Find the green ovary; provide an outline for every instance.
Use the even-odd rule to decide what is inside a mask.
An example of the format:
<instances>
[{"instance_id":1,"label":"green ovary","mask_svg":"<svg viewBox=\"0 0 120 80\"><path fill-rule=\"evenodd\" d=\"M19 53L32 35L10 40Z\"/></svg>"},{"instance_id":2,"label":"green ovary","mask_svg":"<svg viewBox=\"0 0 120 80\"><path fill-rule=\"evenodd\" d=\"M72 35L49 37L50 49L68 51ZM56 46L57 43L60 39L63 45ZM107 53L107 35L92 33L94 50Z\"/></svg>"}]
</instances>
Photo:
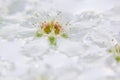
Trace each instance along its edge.
<instances>
[{"instance_id":1,"label":"green ovary","mask_svg":"<svg viewBox=\"0 0 120 80\"><path fill-rule=\"evenodd\" d=\"M56 38L53 36L49 36L48 38L51 45L56 45Z\"/></svg>"},{"instance_id":2,"label":"green ovary","mask_svg":"<svg viewBox=\"0 0 120 80\"><path fill-rule=\"evenodd\" d=\"M116 61L119 62L120 62L120 56L116 56Z\"/></svg>"}]
</instances>

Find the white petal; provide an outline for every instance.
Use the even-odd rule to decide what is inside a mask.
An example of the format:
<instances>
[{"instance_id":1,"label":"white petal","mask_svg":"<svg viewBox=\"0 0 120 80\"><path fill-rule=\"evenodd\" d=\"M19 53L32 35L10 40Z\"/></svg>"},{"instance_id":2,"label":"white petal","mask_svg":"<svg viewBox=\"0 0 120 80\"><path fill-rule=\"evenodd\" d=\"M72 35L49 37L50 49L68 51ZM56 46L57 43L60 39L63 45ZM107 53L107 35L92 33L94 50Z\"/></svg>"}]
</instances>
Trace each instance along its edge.
<instances>
[{"instance_id":1,"label":"white petal","mask_svg":"<svg viewBox=\"0 0 120 80\"><path fill-rule=\"evenodd\" d=\"M67 55L68 56L79 56L83 53L85 52L85 48L84 48L82 43L78 42L74 42L70 40L66 40L62 39L64 40L61 39L59 43L58 50L59 51L63 54Z\"/></svg>"},{"instance_id":2,"label":"white petal","mask_svg":"<svg viewBox=\"0 0 120 80\"><path fill-rule=\"evenodd\" d=\"M67 31L68 35L69 33L70 38L74 40L78 40L79 41L81 39L91 31L92 31L93 28L97 27L97 25L98 25L102 22L102 18L101 15L98 14L94 12L91 12L87 11L89 12L84 12L79 15L76 15L76 17L71 24L71 27L70 25Z\"/></svg>"},{"instance_id":3,"label":"white petal","mask_svg":"<svg viewBox=\"0 0 120 80\"><path fill-rule=\"evenodd\" d=\"M56 14L55 19L56 21L60 21L58 22L62 25L63 29L69 27L69 26L73 20L74 19L74 15L70 13L66 12L62 12L58 11L56 12L57 16Z\"/></svg>"},{"instance_id":4,"label":"white petal","mask_svg":"<svg viewBox=\"0 0 120 80\"><path fill-rule=\"evenodd\" d=\"M13 63L6 60L0 59L0 73L2 76L6 76L10 75L12 71L13 71L15 66L14 65Z\"/></svg>"},{"instance_id":5,"label":"white petal","mask_svg":"<svg viewBox=\"0 0 120 80\"><path fill-rule=\"evenodd\" d=\"M66 71L68 70L65 71L64 69L64 71L60 73L57 80L72 80L76 79L79 75L77 74L80 74L76 71L72 70Z\"/></svg>"},{"instance_id":6,"label":"white petal","mask_svg":"<svg viewBox=\"0 0 120 80\"><path fill-rule=\"evenodd\" d=\"M6 77L0 77L0 80L21 80L19 76L19 78L14 76L8 76Z\"/></svg>"},{"instance_id":7,"label":"white petal","mask_svg":"<svg viewBox=\"0 0 120 80\"><path fill-rule=\"evenodd\" d=\"M99 29L101 28L98 28L94 29L94 30L89 32L88 35L87 34L83 40L85 43L89 45L89 41L91 45L96 45L101 48L104 48L110 46L112 43L111 44L112 40L112 36L108 33L106 31ZM104 29L105 29L105 28L104 27ZM87 41L86 42L86 40L87 40Z\"/></svg>"},{"instance_id":8,"label":"white petal","mask_svg":"<svg viewBox=\"0 0 120 80\"><path fill-rule=\"evenodd\" d=\"M26 45L22 48L21 53L27 57L34 58L40 58L41 56L46 54L50 52L48 52L49 48L49 44L46 38L42 37L44 38L40 37L42 38L36 39L25 44Z\"/></svg>"},{"instance_id":9,"label":"white petal","mask_svg":"<svg viewBox=\"0 0 120 80\"><path fill-rule=\"evenodd\" d=\"M115 21L120 21L120 17L119 19L120 15L120 5L115 5L114 7L109 10L105 11L104 14L104 15L110 19L110 20Z\"/></svg>"},{"instance_id":10,"label":"white petal","mask_svg":"<svg viewBox=\"0 0 120 80\"><path fill-rule=\"evenodd\" d=\"M91 69L87 70L81 75L80 75L78 80L97 80L101 78L102 77L109 76L113 76L114 75L112 70L111 70L108 68L101 66L97 67L95 67ZM102 73L102 74L101 75L101 73Z\"/></svg>"},{"instance_id":11,"label":"white petal","mask_svg":"<svg viewBox=\"0 0 120 80\"><path fill-rule=\"evenodd\" d=\"M65 66L65 65L69 60L67 56L63 54L59 53L57 53L54 51L51 52L51 50L48 55L43 56L43 62L47 64L49 66L55 69L61 68L61 67Z\"/></svg>"},{"instance_id":12,"label":"white petal","mask_svg":"<svg viewBox=\"0 0 120 80\"><path fill-rule=\"evenodd\" d=\"M17 1L19 0L12 0L9 5L8 7L9 11L10 14L14 14L20 12L24 10L25 4L26 2L23 0Z\"/></svg>"},{"instance_id":13,"label":"white petal","mask_svg":"<svg viewBox=\"0 0 120 80\"><path fill-rule=\"evenodd\" d=\"M84 28L84 26L80 26L80 24L73 24L71 28L71 26L68 28L67 28L66 32L71 40L77 41L81 41L84 37L86 35L93 29L91 28Z\"/></svg>"},{"instance_id":14,"label":"white petal","mask_svg":"<svg viewBox=\"0 0 120 80\"><path fill-rule=\"evenodd\" d=\"M86 12L83 12L80 15L76 15L76 20L75 21L76 23L79 23L81 27L82 26L82 28L86 29L85 28L90 28L90 27L94 27L95 25L98 25L101 21L103 17L102 16L101 14L97 14L98 13L92 12L92 11L86 11ZM84 26L84 27L83 27Z\"/></svg>"},{"instance_id":15,"label":"white petal","mask_svg":"<svg viewBox=\"0 0 120 80\"><path fill-rule=\"evenodd\" d=\"M8 40L13 40L18 38L22 38L22 39L30 37L34 37L35 33L35 29L32 28L32 29L19 26L18 24L14 25L16 24L13 25L12 23L11 25L5 26L0 30L0 37L1 37Z\"/></svg>"}]
</instances>

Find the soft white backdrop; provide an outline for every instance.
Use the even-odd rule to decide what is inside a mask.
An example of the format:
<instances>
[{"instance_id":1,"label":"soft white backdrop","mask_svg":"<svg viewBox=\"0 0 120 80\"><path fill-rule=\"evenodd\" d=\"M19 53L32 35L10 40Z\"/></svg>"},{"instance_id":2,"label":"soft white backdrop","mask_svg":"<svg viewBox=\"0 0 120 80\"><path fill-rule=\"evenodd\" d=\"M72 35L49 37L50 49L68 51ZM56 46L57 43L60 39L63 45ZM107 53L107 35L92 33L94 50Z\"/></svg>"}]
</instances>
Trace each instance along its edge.
<instances>
[{"instance_id":1,"label":"soft white backdrop","mask_svg":"<svg viewBox=\"0 0 120 80\"><path fill-rule=\"evenodd\" d=\"M80 80L120 80L120 64L115 61L114 55L107 52L108 49L112 47L116 43L120 43L120 0L0 0L0 80L75 80L73 79ZM75 22L72 24L78 26L69 33L73 35L71 40L58 39L59 44L58 49L51 49L48 41L44 38L37 39L27 44L25 43L34 36L34 32L37 28L32 25L32 22L37 21L32 18L35 18L34 13L44 11L50 11L51 13L57 11L65 12L74 15ZM63 17L71 17L68 15L63 15ZM112 38L114 40L112 43Z\"/></svg>"}]
</instances>

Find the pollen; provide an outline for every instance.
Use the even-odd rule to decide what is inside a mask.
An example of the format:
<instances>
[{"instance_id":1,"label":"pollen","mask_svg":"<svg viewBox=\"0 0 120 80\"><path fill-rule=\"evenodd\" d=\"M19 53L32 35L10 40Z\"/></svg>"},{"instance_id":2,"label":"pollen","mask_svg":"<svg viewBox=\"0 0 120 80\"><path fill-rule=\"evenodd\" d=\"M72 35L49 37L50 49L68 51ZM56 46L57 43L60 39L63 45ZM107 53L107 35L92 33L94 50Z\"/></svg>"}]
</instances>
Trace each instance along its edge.
<instances>
[{"instance_id":1,"label":"pollen","mask_svg":"<svg viewBox=\"0 0 120 80\"><path fill-rule=\"evenodd\" d=\"M42 26L44 33L49 34L51 32L50 23L48 23L44 22L42 25Z\"/></svg>"},{"instance_id":2,"label":"pollen","mask_svg":"<svg viewBox=\"0 0 120 80\"><path fill-rule=\"evenodd\" d=\"M54 24L54 32L56 35L60 33L61 29L61 26L58 22Z\"/></svg>"},{"instance_id":3,"label":"pollen","mask_svg":"<svg viewBox=\"0 0 120 80\"><path fill-rule=\"evenodd\" d=\"M50 22L47 23L47 22L42 23L41 29L42 28L44 33L48 34L52 33L52 32L56 35L60 34L62 26L61 28L61 25L57 22L52 21Z\"/></svg>"}]
</instances>

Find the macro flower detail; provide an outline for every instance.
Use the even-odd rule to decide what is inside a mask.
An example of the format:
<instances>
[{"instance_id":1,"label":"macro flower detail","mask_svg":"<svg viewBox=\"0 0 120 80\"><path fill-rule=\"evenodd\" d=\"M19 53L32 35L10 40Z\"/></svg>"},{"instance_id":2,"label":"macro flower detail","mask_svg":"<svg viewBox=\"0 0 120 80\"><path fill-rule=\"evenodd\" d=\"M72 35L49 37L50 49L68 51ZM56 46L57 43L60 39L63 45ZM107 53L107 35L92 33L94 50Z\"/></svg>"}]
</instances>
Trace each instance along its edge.
<instances>
[{"instance_id":1,"label":"macro flower detail","mask_svg":"<svg viewBox=\"0 0 120 80\"><path fill-rule=\"evenodd\" d=\"M50 22L46 22L46 21L42 23L42 24L39 29L36 33L37 38L38 37L41 37L47 35L48 35L48 39L51 45L56 45L56 37L59 36L63 37L64 38L68 38L68 36L65 32L61 25L60 26L59 22L55 22L54 20Z\"/></svg>"},{"instance_id":2,"label":"macro flower detail","mask_svg":"<svg viewBox=\"0 0 120 80\"><path fill-rule=\"evenodd\" d=\"M0 80L120 80L120 14L120 0L0 0L0 58Z\"/></svg>"},{"instance_id":3,"label":"macro flower detail","mask_svg":"<svg viewBox=\"0 0 120 80\"><path fill-rule=\"evenodd\" d=\"M75 37L74 36L78 35L77 37L79 37L79 35L76 33L79 33L79 27L74 24L75 23L74 20L73 14L66 13L66 12L55 11L51 11L45 12L47 11L42 11L34 14L36 15L32 17L28 20L32 20L31 23L33 23L33 29L34 31L32 33L34 33L34 35L28 38L26 37L25 43L22 49L21 48L21 53L26 56L28 57L37 58L38 58L48 53L51 49L56 50L60 52L64 52L64 54L68 54L68 53L72 55L73 53L73 52L77 51L77 54L79 54L79 49L78 51L80 44L79 46L78 42L74 41ZM76 45L75 47L72 45ZM75 50L73 49L74 47L75 49ZM28 32L30 31L26 31ZM31 30L30 32L31 34ZM78 38L77 40L79 40ZM74 55L76 55L75 53ZM72 46L69 46L70 45ZM31 50L33 51L30 51Z\"/></svg>"},{"instance_id":4,"label":"macro flower detail","mask_svg":"<svg viewBox=\"0 0 120 80\"><path fill-rule=\"evenodd\" d=\"M25 38L27 39L22 39L26 42L24 45L21 49L21 53L26 56L29 57L36 58L38 59L44 55L49 53L52 50L56 52L57 51L68 56L80 56L83 52L87 54L84 55L90 54L89 49L93 49L92 53L96 53L97 51L102 50L99 48L105 48L106 45L109 44L109 41L111 38L108 33L109 32L105 32L106 30L106 28L102 29L103 25L97 26L97 22L95 22L87 27L88 26L84 27L82 24L85 22L83 20L81 25L81 21L79 20L80 16L75 15L64 12L56 11L52 10L54 11L42 11L35 13L35 16L31 16L27 21L31 22L33 25L33 27L27 27L28 29L28 31L27 31L29 34L24 34L24 36L22 35L23 38L25 35ZM99 21L100 22L101 22L101 18L97 17ZM94 15L100 16L97 14L93 14ZM95 47L94 47L92 43L94 43ZM93 48L97 48L97 50L96 50ZM87 16L91 16L91 14ZM90 17L91 19L93 18L91 17ZM89 22L90 21L86 22L89 23ZM29 38L28 35L30 36ZM99 32L98 30L99 28ZM86 50L87 49L89 50Z\"/></svg>"}]
</instances>

